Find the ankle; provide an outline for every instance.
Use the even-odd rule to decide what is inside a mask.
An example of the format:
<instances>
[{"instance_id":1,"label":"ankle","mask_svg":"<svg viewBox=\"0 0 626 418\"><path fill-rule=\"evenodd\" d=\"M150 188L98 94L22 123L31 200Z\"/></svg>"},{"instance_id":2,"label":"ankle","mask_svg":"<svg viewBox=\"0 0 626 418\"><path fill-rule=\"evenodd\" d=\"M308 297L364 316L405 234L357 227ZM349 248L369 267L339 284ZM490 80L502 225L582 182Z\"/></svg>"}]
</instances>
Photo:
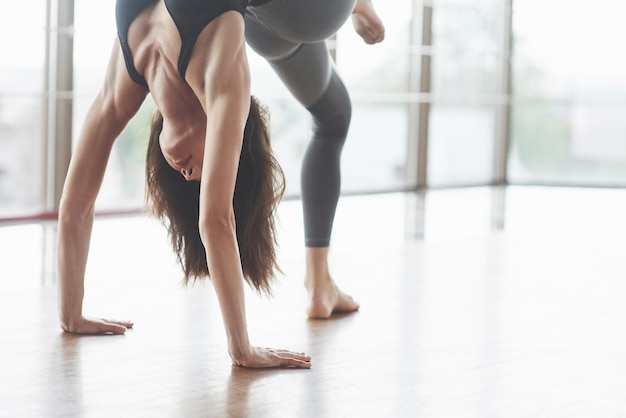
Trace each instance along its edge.
<instances>
[{"instance_id":1,"label":"ankle","mask_svg":"<svg viewBox=\"0 0 626 418\"><path fill-rule=\"evenodd\" d=\"M305 274L304 284L307 289L310 290L317 288L324 287L332 283L333 282L331 277L327 270L323 272L313 272L307 271L306 276Z\"/></svg>"},{"instance_id":2,"label":"ankle","mask_svg":"<svg viewBox=\"0 0 626 418\"><path fill-rule=\"evenodd\" d=\"M306 249L306 263L305 284L306 286L313 285L330 281L330 277L328 259L328 255L329 251L328 247L310 247Z\"/></svg>"}]
</instances>

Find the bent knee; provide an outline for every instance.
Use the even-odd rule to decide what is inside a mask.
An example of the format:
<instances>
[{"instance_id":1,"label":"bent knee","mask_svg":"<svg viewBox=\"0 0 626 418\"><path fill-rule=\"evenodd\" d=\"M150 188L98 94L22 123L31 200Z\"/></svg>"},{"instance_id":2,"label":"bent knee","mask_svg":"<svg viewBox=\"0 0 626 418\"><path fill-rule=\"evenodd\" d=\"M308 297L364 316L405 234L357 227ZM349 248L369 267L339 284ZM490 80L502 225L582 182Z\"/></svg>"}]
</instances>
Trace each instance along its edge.
<instances>
[{"instance_id":1,"label":"bent knee","mask_svg":"<svg viewBox=\"0 0 626 418\"><path fill-rule=\"evenodd\" d=\"M321 135L339 138L346 137L349 129L352 115L352 104L348 92L336 73L333 73L330 83L326 91L316 103L308 108L314 119L314 130L316 134Z\"/></svg>"}]
</instances>

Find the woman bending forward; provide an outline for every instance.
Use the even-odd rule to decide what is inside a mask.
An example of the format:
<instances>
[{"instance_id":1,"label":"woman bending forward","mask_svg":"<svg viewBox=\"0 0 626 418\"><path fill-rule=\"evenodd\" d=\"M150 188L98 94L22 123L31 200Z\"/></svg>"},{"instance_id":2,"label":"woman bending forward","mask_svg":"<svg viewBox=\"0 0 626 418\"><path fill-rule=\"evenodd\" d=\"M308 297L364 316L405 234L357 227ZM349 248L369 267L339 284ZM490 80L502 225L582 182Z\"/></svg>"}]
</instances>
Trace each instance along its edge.
<instances>
[{"instance_id":1,"label":"woman bending forward","mask_svg":"<svg viewBox=\"0 0 626 418\"><path fill-rule=\"evenodd\" d=\"M132 322L83 317L84 278L94 217L94 207L113 144L150 92L158 110L153 124L146 167L149 194L156 214L166 221L171 240L187 277L210 275L220 304L231 358L234 364L247 367L310 367L310 357L302 353L254 347L248 339L244 295L244 279L258 291L269 291L275 265L273 212L282 194L282 173L271 152L262 109L250 95L250 77L245 48L245 23L247 0L118 0L116 6L119 39L115 42L102 88L88 111L71 161L60 204L58 259L59 314L62 330L74 333L124 333ZM354 24L367 42L369 27L357 26L357 17Z\"/></svg>"}]
</instances>

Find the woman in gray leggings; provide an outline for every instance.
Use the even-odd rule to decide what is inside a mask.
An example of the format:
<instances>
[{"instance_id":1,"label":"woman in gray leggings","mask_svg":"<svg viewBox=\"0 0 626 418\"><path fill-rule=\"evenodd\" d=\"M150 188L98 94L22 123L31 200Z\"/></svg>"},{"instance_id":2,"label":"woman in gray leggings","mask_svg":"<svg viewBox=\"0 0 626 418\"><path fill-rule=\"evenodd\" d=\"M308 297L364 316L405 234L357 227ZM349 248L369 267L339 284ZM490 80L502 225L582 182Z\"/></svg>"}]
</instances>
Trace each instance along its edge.
<instances>
[{"instance_id":1,"label":"woman in gray leggings","mask_svg":"<svg viewBox=\"0 0 626 418\"><path fill-rule=\"evenodd\" d=\"M116 19L118 32L100 92L93 101L83 123L66 178L59 210L58 277L59 322L64 331L77 334L124 334L134 322L83 315L86 268L95 213L95 204L115 141L150 94L156 106L150 132L146 162L147 192L153 213L165 222L172 245L184 271L185 282L210 276L222 312L229 354L234 364L244 367L311 367L310 357L302 352L253 346L247 331L244 280L259 292L269 292L276 260L273 213L283 191L276 186L282 177L271 150L262 107L250 94L250 76L246 52L246 25L250 43L268 59L295 95L314 116L315 134L303 168L308 255L307 278L311 302L309 314L314 317L326 317L336 310L350 311L359 308L354 301L336 288L329 276L326 261L331 226L339 188L339 155L349 120L350 100L332 67L323 43L352 12L357 31L370 43L381 40L382 27L368 0L272 0L249 7L248 0L116 0Z\"/></svg>"},{"instance_id":2,"label":"woman in gray leggings","mask_svg":"<svg viewBox=\"0 0 626 418\"><path fill-rule=\"evenodd\" d=\"M292 94L310 113L313 119L312 137L305 153L301 171L301 188L305 231L306 263L305 285L309 294L308 316L314 318L328 318L334 312L350 312L358 309L358 304L335 285L329 273L328 258L330 240L334 216L340 192L340 162L341 152L349 129L351 114L351 102L347 91L332 63L325 40L334 34L351 15L355 29L369 45L382 41L384 37L384 27L375 12L370 0L252 0L245 13L245 34L248 45L268 62Z\"/></svg>"}]
</instances>

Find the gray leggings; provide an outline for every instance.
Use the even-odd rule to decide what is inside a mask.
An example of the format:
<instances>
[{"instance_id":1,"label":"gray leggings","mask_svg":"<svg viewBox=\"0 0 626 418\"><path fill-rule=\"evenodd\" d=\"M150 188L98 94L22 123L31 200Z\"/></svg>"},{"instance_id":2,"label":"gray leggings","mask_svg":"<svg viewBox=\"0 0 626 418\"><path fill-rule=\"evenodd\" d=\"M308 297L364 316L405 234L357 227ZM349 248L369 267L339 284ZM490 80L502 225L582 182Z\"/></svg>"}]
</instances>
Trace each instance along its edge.
<instances>
[{"instance_id":1,"label":"gray leggings","mask_svg":"<svg viewBox=\"0 0 626 418\"><path fill-rule=\"evenodd\" d=\"M247 7L245 17L247 42L253 50L266 59L293 95L311 114L314 122L311 140L305 153L301 175L301 185L305 233L305 246L310 247L325 247L329 246L335 212L340 192L340 163L341 153L348 131L351 115L351 103L347 90L334 68L325 41L339 29L351 14L356 0L271 0L260 5Z\"/></svg>"}]
</instances>

